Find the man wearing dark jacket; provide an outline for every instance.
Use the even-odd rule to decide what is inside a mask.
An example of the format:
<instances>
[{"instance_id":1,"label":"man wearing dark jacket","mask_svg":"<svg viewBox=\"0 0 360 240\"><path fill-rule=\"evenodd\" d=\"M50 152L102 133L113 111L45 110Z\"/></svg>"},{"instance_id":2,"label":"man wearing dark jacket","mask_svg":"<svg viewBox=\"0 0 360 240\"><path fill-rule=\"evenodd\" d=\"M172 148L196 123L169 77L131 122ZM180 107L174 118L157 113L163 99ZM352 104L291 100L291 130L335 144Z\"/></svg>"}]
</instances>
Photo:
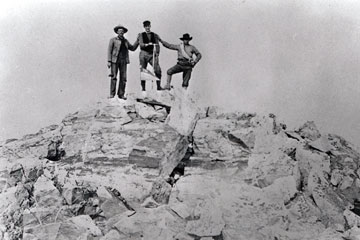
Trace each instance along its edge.
<instances>
[{"instance_id":1,"label":"man wearing dark jacket","mask_svg":"<svg viewBox=\"0 0 360 240\"><path fill-rule=\"evenodd\" d=\"M134 51L138 48L138 40L132 46L129 42L123 35L129 30L122 25L118 25L114 28L114 32L119 35L111 39L110 40L108 48L107 57L108 62L107 65L111 70L110 98L114 98L116 91L117 75L120 70L119 77L120 81L119 82L119 86L117 95L121 99L125 99L125 90L127 78L127 64L130 64L129 57L129 50Z\"/></svg>"},{"instance_id":2,"label":"man wearing dark jacket","mask_svg":"<svg viewBox=\"0 0 360 240\"><path fill-rule=\"evenodd\" d=\"M159 63L159 56L160 50L159 41L160 37L155 33L150 30L151 29L151 25L150 21L144 21L143 24L145 31L146 32L139 33L138 38L138 39L140 46L141 51L140 52L139 58L140 62L140 66L143 70L147 68L147 64L149 63L153 66L155 75L159 80L157 82L157 90L162 90L161 87L161 69ZM145 91L145 80L141 80L141 82L142 90Z\"/></svg>"}]
</instances>

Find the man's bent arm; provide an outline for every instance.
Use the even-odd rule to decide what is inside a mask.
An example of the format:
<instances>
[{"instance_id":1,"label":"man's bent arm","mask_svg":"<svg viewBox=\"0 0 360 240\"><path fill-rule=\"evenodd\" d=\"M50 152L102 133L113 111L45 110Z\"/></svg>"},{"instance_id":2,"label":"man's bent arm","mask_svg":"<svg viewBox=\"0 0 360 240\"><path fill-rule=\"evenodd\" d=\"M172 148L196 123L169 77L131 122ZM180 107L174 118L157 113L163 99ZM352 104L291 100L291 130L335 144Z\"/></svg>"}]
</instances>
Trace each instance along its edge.
<instances>
[{"instance_id":1,"label":"man's bent arm","mask_svg":"<svg viewBox=\"0 0 360 240\"><path fill-rule=\"evenodd\" d=\"M134 51L138 48L139 44L139 39L137 38L135 42L133 42L135 43L131 45L129 41L128 42L128 49L132 51Z\"/></svg>"},{"instance_id":2,"label":"man's bent arm","mask_svg":"<svg viewBox=\"0 0 360 240\"><path fill-rule=\"evenodd\" d=\"M198 51L196 47L194 47L193 51L196 56L196 58L194 62L195 62L195 64L200 61L200 60L202 57L201 53Z\"/></svg>"}]
</instances>

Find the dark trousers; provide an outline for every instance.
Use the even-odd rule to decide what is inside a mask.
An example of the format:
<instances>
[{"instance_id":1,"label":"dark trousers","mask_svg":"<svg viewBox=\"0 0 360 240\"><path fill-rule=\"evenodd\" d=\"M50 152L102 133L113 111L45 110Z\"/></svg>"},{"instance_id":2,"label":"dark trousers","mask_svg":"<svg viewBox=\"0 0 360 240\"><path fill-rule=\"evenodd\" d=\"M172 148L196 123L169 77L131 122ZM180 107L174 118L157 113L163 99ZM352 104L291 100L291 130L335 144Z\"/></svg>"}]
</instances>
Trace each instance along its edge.
<instances>
[{"instance_id":1,"label":"dark trousers","mask_svg":"<svg viewBox=\"0 0 360 240\"><path fill-rule=\"evenodd\" d=\"M117 96L118 94L119 98L123 98L125 94L125 90L127 78L127 64L126 59L120 59L115 63L111 63L111 74L112 74L110 86L110 96L113 97L115 96L116 90L117 77L118 71L120 71L119 76L120 81L119 82L119 86Z\"/></svg>"},{"instance_id":2,"label":"dark trousers","mask_svg":"<svg viewBox=\"0 0 360 240\"><path fill-rule=\"evenodd\" d=\"M162 75L158 57L155 57L154 66L153 65L153 53L149 53L145 51L141 51L139 55L140 65L143 69L145 69L147 68L147 64L150 63L150 65L154 68L154 72L157 78L161 79L161 77Z\"/></svg>"},{"instance_id":3,"label":"dark trousers","mask_svg":"<svg viewBox=\"0 0 360 240\"><path fill-rule=\"evenodd\" d=\"M191 78L192 66L186 66L178 64L177 64L169 69L168 69L167 73L168 75L172 75L181 72L183 72L183 81L182 86L184 87L188 87L190 78Z\"/></svg>"}]
</instances>

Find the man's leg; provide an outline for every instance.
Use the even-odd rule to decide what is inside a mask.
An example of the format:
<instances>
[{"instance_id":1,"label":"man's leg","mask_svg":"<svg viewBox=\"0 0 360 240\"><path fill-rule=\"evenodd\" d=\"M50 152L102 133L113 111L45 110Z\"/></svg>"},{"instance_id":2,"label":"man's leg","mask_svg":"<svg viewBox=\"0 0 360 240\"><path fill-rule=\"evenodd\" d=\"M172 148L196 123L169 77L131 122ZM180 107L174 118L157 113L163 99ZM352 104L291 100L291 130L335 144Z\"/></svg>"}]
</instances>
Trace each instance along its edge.
<instances>
[{"instance_id":1,"label":"man's leg","mask_svg":"<svg viewBox=\"0 0 360 240\"><path fill-rule=\"evenodd\" d=\"M110 88L110 98L113 98L115 96L116 90L117 79L118 67L118 63L111 63L111 73L112 77L111 75Z\"/></svg>"},{"instance_id":2,"label":"man's leg","mask_svg":"<svg viewBox=\"0 0 360 240\"><path fill-rule=\"evenodd\" d=\"M182 67L179 65L177 64L175 65L169 69L168 68L167 75L167 82L165 87L164 88L164 89L169 90L171 89L171 78L173 74L177 73L182 72Z\"/></svg>"},{"instance_id":3,"label":"man's leg","mask_svg":"<svg viewBox=\"0 0 360 240\"><path fill-rule=\"evenodd\" d=\"M154 67L153 64L153 57L151 57L150 62L149 62L153 68L154 70L155 76L160 80L157 80L157 90L164 90L161 87L161 80L162 74L161 69L159 63L159 58L157 57L155 57L154 63Z\"/></svg>"},{"instance_id":4,"label":"man's leg","mask_svg":"<svg viewBox=\"0 0 360 240\"><path fill-rule=\"evenodd\" d=\"M147 64L148 62L146 58L146 53L144 51L140 51L139 57L140 65L140 71L147 68ZM146 89L146 82L145 80L141 80L141 85L142 91L145 91Z\"/></svg>"},{"instance_id":5,"label":"man's leg","mask_svg":"<svg viewBox=\"0 0 360 240\"><path fill-rule=\"evenodd\" d=\"M192 68L188 68L190 69L185 69L183 72L183 81L182 86L184 89L188 89L187 88L189 84L189 81L191 77Z\"/></svg>"},{"instance_id":6,"label":"man's leg","mask_svg":"<svg viewBox=\"0 0 360 240\"><path fill-rule=\"evenodd\" d=\"M125 90L127 78L127 64L125 58L124 60L120 60L120 72L119 77L120 77L118 93L119 98L125 98Z\"/></svg>"}]
</instances>

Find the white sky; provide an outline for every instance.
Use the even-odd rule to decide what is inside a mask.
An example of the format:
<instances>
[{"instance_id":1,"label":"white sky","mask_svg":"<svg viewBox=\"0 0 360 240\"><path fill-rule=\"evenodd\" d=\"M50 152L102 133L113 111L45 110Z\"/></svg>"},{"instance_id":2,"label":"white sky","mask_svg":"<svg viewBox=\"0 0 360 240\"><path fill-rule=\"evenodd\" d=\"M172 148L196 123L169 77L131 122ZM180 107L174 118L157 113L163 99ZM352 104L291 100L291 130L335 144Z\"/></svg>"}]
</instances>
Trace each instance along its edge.
<instances>
[{"instance_id":1,"label":"white sky","mask_svg":"<svg viewBox=\"0 0 360 240\"><path fill-rule=\"evenodd\" d=\"M160 0L155 1L139 0L105 1L71 0L0 1L0 139L17 137L34 132L47 125L59 123L64 116L91 102L104 98L109 94L109 81L107 77L106 54L109 39L114 36L113 27L119 23L128 27L129 31L125 36L133 43L139 32L143 31L142 22L147 19L152 21L152 30L171 43L178 43L182 34L187 32L194 37L191 42L204 56L194 70L189 89L199 97L199 103L253 112L274 113L292 127L297 127L309 120L313 120L323 132L336 133L360 146L360 85L359 81L360 71L360 2L339 0L306 1L288 0L207 0L184 0L180 1ZM131 63L128 67L128 79L127 92L139 90L138 50L130 55ZM163 48L159 57L165 81L166 70L176 63L176 52ZM172 79L176 87L181 86L181 74Z\"/></svg>"}]
</instances>

